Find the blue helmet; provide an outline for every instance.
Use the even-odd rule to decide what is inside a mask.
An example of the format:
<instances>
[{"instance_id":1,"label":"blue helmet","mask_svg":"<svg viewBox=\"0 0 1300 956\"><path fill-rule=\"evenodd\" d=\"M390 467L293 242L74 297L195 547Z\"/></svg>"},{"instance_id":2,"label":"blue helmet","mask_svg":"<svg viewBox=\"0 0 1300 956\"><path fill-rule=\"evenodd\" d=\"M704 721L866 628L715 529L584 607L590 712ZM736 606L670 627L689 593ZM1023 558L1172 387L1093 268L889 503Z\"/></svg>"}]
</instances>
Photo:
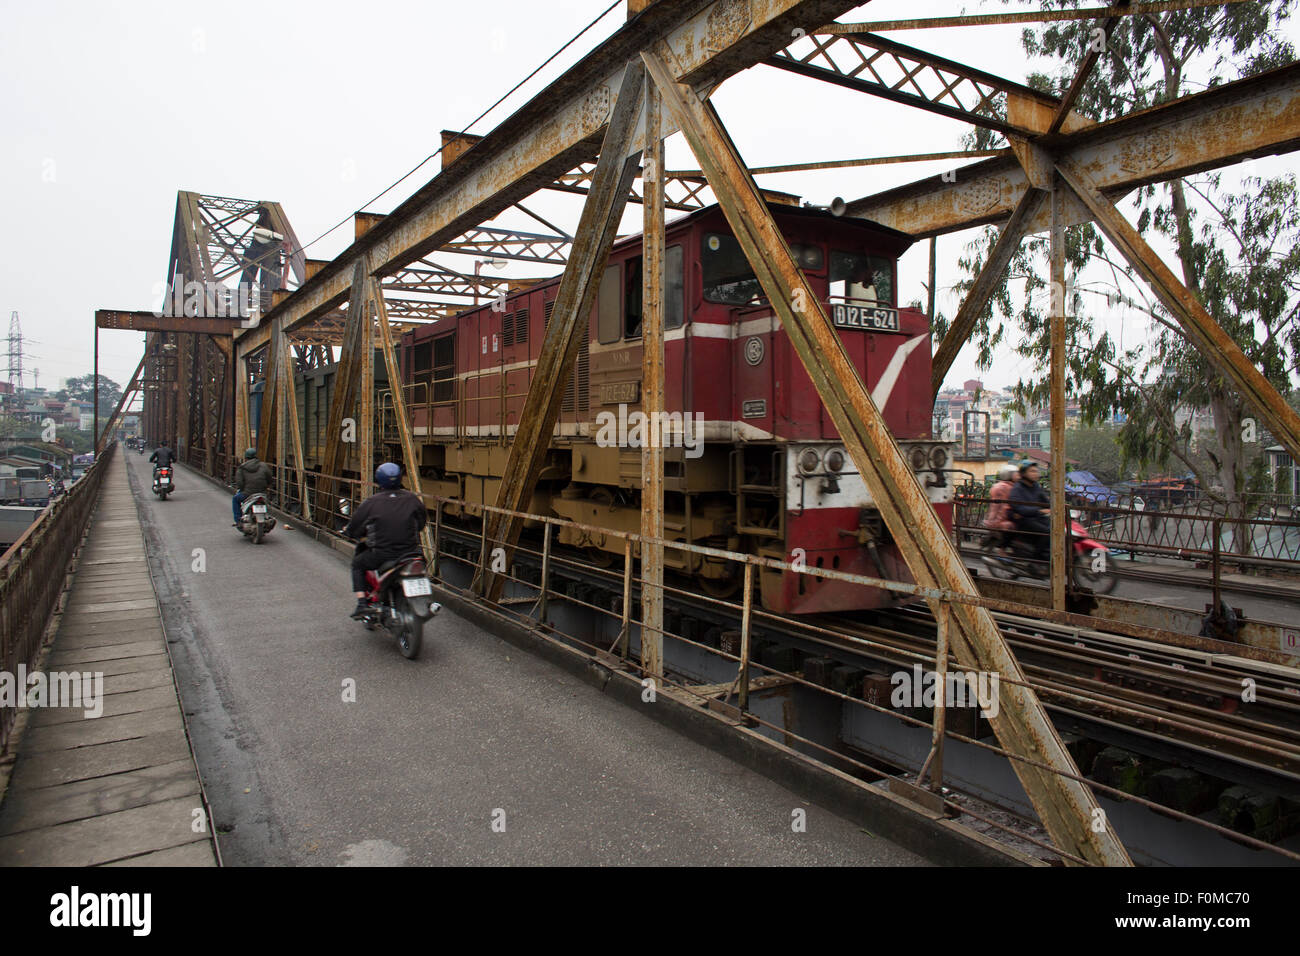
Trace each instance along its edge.
<instances>
[{"instance_id":1,"label":"blue helmet","mask_svg":"<svg viewBox=\"0 0 1300 956\"><path fill-rule=\"evenodd\" d=\"M391 489L399 487L401 474L400 466L391 462L385 462L376 469L374 478L376 485L383 489Z\"/></svg>"}]
</instances>

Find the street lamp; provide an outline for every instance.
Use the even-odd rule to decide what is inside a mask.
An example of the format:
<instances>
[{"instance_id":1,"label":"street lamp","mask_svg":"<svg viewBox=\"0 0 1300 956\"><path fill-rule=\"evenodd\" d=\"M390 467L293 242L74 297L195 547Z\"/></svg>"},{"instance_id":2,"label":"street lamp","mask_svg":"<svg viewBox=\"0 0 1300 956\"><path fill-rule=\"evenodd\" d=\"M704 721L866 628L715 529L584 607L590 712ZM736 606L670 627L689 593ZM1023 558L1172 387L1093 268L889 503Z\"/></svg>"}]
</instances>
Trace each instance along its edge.
<instances>
[{"instance_id":1,"label":"street lamp","mask_svg":"<svg viewBox=\"0 0 1300 956\"><path fill-rule=\"evenodd\" d=\"M508 265L508 260L492 258L494 259L475 260L475 282L474 303L476 306L480 304L479 287L479 279L481 266L485 265L489 265L497 269L501 269Z\"/></svg>"}]
</instances>

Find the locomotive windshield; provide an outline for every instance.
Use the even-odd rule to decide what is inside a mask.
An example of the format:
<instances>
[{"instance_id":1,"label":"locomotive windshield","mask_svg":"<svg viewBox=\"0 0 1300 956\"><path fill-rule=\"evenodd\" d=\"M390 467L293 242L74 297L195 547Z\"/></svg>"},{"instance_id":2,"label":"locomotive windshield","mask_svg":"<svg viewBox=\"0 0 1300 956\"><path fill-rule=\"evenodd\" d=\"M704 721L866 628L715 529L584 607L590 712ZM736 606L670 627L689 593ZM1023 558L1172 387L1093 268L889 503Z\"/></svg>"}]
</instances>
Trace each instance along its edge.
<instances>
[{"instance_id":1,"label":"locomotive windshield","mask_svg":"<svg viewBox=\"0 0 1300 956\"><path fill-rule=\"evenodd\" d=\"M726 234L709 234L704 237L702 252L703 286L703 297L710 302L733 305L743 305L762 301L766 298L739 242L734 236ZM819 270L823 268L824 258L822 246L794 243L790 247L795 259L803 270Z\"/></svg>"},{"instance_id":2,"label":"locomotive windshield","mask_svg":"<svg viewBox=\"0 0 1300 956\"><path fill-rule=\"evenodd\" d=\"M871 301L887 306L892 306L894 302L893 277L893 262L889 259L840 250L832 250L830 256L829 293L832 298L842 298Z\"/></svg>"}]
</instances>

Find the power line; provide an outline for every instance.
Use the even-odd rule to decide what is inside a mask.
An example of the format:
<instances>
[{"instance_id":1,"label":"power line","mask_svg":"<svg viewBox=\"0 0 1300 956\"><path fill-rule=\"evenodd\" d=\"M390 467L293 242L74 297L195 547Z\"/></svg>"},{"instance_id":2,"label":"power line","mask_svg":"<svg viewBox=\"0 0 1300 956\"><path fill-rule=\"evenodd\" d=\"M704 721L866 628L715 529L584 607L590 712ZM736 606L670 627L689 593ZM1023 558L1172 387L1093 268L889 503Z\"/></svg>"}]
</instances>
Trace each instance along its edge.
<instances>
[{"instance_id":1,"label":"power line","mask_svg":"<svg viewBox=\"0 0 1300 956\"><path fill-rule=\"evenodd\" d=\"M614 0L608 7L538 66L480 114L458 133L457 137L464 135L475 125L552 62L617 7L621 4L622 0ZM443 144L409 171L360 207L363 212L367 206L381 198L442 152L446 144ZM352 217L351 213L327 230L291 252L290 256L295 255L321 240L348 222Z\"/></svg>"}]
</instances>

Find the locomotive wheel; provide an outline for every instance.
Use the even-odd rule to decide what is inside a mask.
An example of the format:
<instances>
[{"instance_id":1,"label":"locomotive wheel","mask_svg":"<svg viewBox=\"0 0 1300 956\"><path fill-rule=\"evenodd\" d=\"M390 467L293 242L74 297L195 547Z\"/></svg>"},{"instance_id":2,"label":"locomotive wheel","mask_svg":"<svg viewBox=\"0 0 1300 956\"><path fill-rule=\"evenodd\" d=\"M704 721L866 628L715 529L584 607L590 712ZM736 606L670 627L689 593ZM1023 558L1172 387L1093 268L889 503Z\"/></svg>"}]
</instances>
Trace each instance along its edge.
<instances>
[{"instance_id":1,"label":"locomotive wheel","mask_svg":"<svg viewBox=\"0 0 1300 956\"><path fill-rule=\"evenodd\" d=\"M697 578L702 590L710 597L721 600L728 600L734 597L740 592L742 579L734 575L723 579L703 577Z\"/></svg>"}]
</instances>

